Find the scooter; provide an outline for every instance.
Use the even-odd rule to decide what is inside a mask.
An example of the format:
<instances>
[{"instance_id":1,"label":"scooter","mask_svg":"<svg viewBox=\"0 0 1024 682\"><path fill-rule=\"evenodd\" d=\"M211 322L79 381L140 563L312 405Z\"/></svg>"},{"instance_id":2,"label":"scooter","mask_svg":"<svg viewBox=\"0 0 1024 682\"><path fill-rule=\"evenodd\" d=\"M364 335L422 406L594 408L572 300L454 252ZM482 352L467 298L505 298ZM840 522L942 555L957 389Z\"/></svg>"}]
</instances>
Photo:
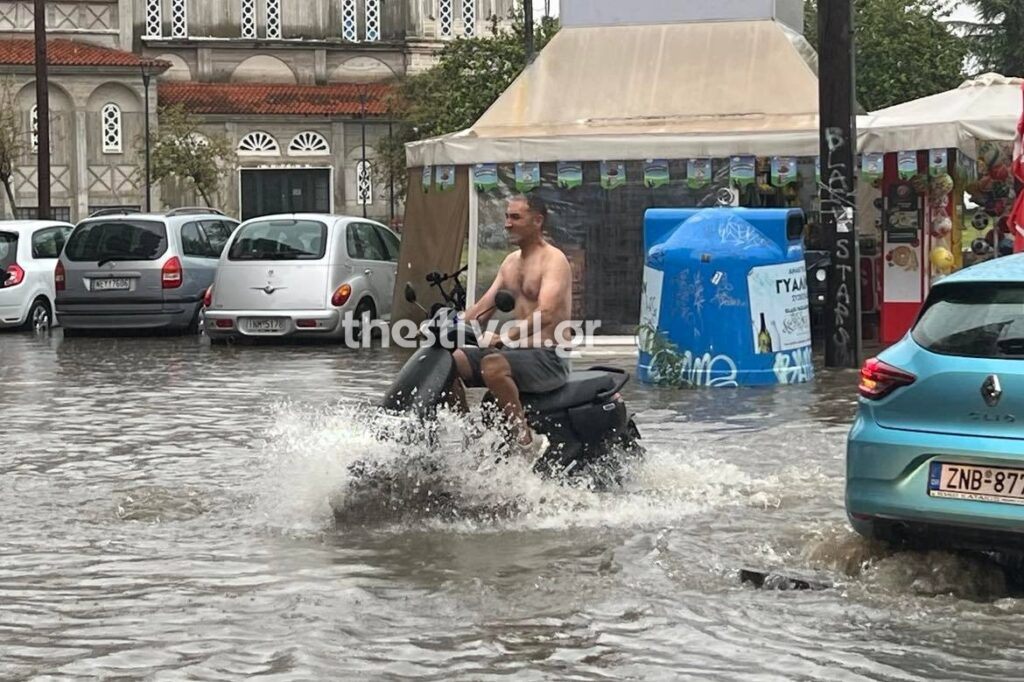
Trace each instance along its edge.
<instances>
[{"instance_id":1,"label":"scooter","mask_svg":"<svg viewBox=\"0 0 1024 682\"><path fill-rule=\"evenodd\" d=\"M572 371L566 384L555 391L539 394L520 393L520 397L530 428L548 438L549 446L533 465L539 475L553 477L588 476L598 486L620 483L627 464L643 456L639 431L620 393L630 377L628 373L618 368L595 366L583 371ZM382 407L388 414L413 415L427 424L436 419L437 410L450 402L452 387L458 376L452 352L461 346L480 346L473 329L462 321L460 315L465 306L465 291L459 279L460 271L452 274L430 273L426 278L430 286L438 289L445 303L435 304L429 312L417 303L417 294L411 283L406 283L404 295L407 301L416 305L428 315L420 328L421 345L405 364L384 396ZM515 309L515 298L509 291L497 292L495 308L506 313ZM494 397L488 391L482 405L494 406ZM453 282L447 292L445 282Z\"/></svg>"}]
</instances>

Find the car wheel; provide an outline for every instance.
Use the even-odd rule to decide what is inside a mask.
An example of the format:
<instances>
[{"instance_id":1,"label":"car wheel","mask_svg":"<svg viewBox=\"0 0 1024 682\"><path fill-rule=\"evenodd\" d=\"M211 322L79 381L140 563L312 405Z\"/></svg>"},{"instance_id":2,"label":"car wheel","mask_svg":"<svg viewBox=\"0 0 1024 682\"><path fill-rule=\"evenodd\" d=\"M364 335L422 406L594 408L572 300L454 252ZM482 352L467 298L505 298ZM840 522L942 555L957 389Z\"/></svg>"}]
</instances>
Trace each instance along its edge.
<instances>
[{"instance_id":1,"label":"car wheel","mask_svg":"<svg viewBox=\"0 0 1024 682\"><path fill-rule=\"evenodd\" d=\"M354 319L361 323L354 330L353 336L356 341L362 341L363 333L361 322L365 313L368 314L371 323L376 317L376 309L371 299L362 299L354 311Z\"/></svg>"},{"instance_id":2,"label":"car wheel","mask_svg":"<svg viewBox=\"0 0 1024 682\"><path fill-rule=\"evenodd\" d=\"M49 332L53 324L53 315L48 301L44 298L37 298L31 306L24 325L24 329L32 331L38 334L44 334Z\"/></svg>"}]
</instances>

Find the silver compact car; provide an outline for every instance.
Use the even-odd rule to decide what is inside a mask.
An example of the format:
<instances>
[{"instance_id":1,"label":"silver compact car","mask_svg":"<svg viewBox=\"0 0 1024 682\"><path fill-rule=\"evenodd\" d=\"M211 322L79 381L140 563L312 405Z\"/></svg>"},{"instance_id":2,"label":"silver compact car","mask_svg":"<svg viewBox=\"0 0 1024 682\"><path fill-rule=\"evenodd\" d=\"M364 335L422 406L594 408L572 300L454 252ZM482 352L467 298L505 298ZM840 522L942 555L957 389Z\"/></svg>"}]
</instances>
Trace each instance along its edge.
<instances>
[{"instance_id":1,"label":"silver compact car","mask_svg":"<svg viewBox=\"0 0 1024 682\"><path fill-rule=\"evenodd\" d=\"M138 329L194 330L198 325L203 295L213 281L221 253L237 222L212 209L181 208L162 214L98 213L79 223L69 237L54 272L57 314L66 332L81 329L97 330Z\"/></svg>"},{"instance_id":2,"label":"silver compact car","mask_svg":"<svg viewBox=\"0 0 1024 682\"><path fill-rule=\"evenodd\" d=\"M388 319L394 290L400 239L385 226L367 219L321 214L290 214L257 218L243 223L233 235L221 258L214 285L207 294L204 329L212 341L243 337L315 337L344 340L346 335L345 319L361 320L366 313L372 319ZM352 337L358 337L358 328L353 327Z\"/></svg>"}]
</instances>

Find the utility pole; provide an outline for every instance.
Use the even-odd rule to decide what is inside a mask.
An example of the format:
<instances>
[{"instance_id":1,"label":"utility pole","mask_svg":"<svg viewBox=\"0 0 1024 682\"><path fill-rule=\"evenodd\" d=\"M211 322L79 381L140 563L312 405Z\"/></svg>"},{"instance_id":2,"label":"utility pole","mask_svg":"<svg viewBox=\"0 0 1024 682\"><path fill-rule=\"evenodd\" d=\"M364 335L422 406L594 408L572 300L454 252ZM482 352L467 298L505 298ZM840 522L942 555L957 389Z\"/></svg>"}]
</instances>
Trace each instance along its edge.
<instances>
[{"instance_id":1,"label":"utility pole","mask_svg":"<svg viewBox=\"0 0 1024 682\"><path fill-rule=\"evenodd\" d=\"M37 160L37 219L47 220L51 218L50 167L50 140L49 123L46 6L45 0L34 0L35 73L36 78L37 134L38 147Z\"/></svg>"},{"instance_id":2,"label":"utility pole","mask_svg":"<svg viewBox=\"0 0 1024 682\"><path fill-rule=\"evenodd\" d=\"M523 0L524 12L525 63L528 64L532 62L534 55L534 28L533 5L532 0Z\"/></svg>"},{"instance_id":3,"label":"utility pole","mask_svg":"<svg viewBox=\"0 0 1024 682\"><path fill-rule=\"evenodd\" d=\"M861 342L860 276L855 215L854 161L856 150L856 133L854 113L855 79L853 52L853 15L852 0L828 0L818 3L819 59L819 106L821 133L820 146L821 181L820 188L820 225L831 255L828 302L832 309L826 311L825 367L858 367L860 363Z\"/></svg>"}]
</instances>

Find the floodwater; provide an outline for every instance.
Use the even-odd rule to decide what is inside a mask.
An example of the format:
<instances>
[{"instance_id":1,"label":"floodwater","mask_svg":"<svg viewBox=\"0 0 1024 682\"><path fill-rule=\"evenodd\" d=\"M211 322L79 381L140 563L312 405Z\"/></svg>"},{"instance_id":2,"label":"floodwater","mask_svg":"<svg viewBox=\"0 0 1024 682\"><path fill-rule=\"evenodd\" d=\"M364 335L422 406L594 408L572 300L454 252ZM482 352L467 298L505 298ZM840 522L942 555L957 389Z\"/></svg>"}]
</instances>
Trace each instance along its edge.
<instances>
[{"instance_id":1,"label":"floodwater","mask_svg":"<svg viewBox=\"0 0 1024 682\"><path fill-rule=\"evenodd\" d=\"M404 357L395 350L351 351L330 346L212 347L192 338L64 339L0 334L0 678L231 679L260 675L275 679L718 679L751 680L829 679L1019 679L1023 665L1024 601L1009 594L1001 571L980 559L944 553L890 553L857 540L846 527L842 506L844 440L854 404L855 372L831 372L809 386L758 390L673 391L630 385L626 391L650 454L621 491L597 493L539 481L519 463L497 463L485 456L492 444L469 426L448 419L442 436L446 480L409 481L382 500L357 489L347 465L368 459L414 473L424 448L377 441L380 419L363 406L377 399ZM738 581L744 566L827 580L833 587L819 591L757 590ZM626 367L632 358L599 358Z\"/></svg>"}]
</instances>

